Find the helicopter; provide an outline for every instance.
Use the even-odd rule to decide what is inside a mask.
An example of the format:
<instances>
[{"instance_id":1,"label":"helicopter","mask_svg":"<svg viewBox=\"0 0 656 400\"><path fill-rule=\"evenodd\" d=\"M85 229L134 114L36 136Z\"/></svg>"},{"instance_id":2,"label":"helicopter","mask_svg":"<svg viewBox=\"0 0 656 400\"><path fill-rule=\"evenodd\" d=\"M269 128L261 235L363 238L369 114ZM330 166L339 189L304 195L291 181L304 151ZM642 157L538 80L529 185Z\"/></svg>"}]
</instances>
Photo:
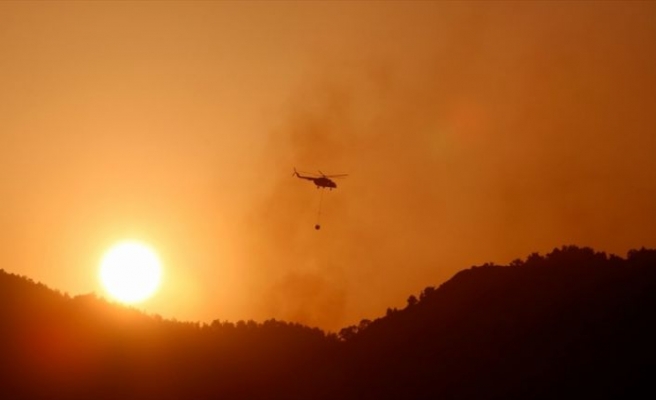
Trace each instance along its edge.
<instances>
[{"instance_id":1,"label":"helicopter","mask_svg":"<svg viewBox=\"0 0 656 400\"><path fill-rule=\"evenodd\" d=\"M327 175L319 171L320 176L306 176L299 174L294 167L294 172L292 176L295 176L301 179L313 181L317 188L317 189L322 188L327 188L331 190L337 188L336 183L330 178L338 178L347 176L347 174Z\"/></svg>"}]
</instances>

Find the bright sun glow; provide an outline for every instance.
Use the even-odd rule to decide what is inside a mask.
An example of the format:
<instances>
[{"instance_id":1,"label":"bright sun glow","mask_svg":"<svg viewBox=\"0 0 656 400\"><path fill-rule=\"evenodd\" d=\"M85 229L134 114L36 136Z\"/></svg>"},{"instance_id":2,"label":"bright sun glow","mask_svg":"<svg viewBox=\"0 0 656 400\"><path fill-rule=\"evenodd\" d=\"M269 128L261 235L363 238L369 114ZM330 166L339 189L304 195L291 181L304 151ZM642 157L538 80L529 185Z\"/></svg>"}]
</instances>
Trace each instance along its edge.
<instances>
[{"instance_id":1,"label":"bright sun glow","mask_svg":"<svg viewBox=\"0 0 656 400\"><path fill-rule=\"evenodd\" d=\"M155 252L146 245L136 242L122 242L114 246L103 256L100 268L100 280L105 290L114 298L124 303L137 303L151 297L158 288L161 277L161 264Z\"/></svg>"}]
</instances>

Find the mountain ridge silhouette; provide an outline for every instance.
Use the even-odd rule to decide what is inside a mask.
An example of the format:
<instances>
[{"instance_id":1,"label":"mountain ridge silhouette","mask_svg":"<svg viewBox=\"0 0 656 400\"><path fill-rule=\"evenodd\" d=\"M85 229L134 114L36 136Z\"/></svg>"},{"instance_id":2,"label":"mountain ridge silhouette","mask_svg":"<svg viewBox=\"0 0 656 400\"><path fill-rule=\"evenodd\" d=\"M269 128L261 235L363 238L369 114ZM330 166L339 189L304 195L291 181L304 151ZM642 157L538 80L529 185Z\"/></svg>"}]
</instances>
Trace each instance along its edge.
<instances>
[{"instance_id":1,"label":"mountain ridge silhouette","mask_svg":"<svg viewBox=\"0 0 656 400\"><path fill-rule=\"evenodd\" d=\"M656 351L656 249L630 250L625 259L586 247L564 246L543 256L535 253L504 266L489 263L462 270L438 287L427 287L417 296L411 295L404 309L388 309L385 316L342 329L338 334L280 320L201 323L173 321L110 303L93 295L70 297L29 279L0 270L0 394L1 398L50 399L216 399L391 399L604 398L625 398L641 392L656 394L651 384Z\"/></svg>"}]
</instances>

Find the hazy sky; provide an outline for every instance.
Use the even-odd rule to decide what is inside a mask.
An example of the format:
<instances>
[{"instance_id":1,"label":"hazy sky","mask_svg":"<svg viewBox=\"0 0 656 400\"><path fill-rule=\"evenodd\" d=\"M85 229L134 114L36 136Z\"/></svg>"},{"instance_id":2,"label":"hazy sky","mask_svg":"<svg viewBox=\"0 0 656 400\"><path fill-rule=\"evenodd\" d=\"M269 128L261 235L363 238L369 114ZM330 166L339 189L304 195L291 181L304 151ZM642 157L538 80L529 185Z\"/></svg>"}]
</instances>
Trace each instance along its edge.
<instances>
[{"instance_id":1,"label":"hazy sky","mask_svg":"<svg viewBox=\"0 0 656 400\"><path fill-rule=\"evenodd\" d=\"M3 2L0 10L0 267L73 295L101 291L97 277L101 255L115 242L131 238L152 244L164 262L164 280L159 294L138 308L181 320L286 319L332 329L383 315L387 307L403 307L408 296L450 278L456 271L485 262L503 263L566 244L584 245L622 255L630 248L656 247L656 3L650 2L262 2ZM321 231L314 231L320 194L311 183L290 177L293 169L349 174L336 191L324 193Z\"/></svg>"}]
</instances>

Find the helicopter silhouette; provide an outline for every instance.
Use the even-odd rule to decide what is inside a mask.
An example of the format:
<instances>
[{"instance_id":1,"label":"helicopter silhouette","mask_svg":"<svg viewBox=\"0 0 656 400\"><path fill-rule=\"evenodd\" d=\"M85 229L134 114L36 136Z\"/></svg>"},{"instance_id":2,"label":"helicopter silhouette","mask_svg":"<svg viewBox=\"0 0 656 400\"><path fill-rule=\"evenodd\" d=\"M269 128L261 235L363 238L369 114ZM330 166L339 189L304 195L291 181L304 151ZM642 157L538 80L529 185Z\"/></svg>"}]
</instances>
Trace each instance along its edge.
<instances>
[{"instance_id":1,"label":"helicopter silhouette","mask_svg":"<svg viewBox=\"0 0 656 400\"><path fill-rule=\"evenodd\" d=\"M317 188L317 189L322 188L327 188L331 190L337 188L337 184L330 178L338 178L347 176L347 174L327 175L319 171L320 176L312 176L302 175L297 172L294 167L294 172L292 176L295 176L302 179L313 181Z\"/></svg>"}]
</instances>

